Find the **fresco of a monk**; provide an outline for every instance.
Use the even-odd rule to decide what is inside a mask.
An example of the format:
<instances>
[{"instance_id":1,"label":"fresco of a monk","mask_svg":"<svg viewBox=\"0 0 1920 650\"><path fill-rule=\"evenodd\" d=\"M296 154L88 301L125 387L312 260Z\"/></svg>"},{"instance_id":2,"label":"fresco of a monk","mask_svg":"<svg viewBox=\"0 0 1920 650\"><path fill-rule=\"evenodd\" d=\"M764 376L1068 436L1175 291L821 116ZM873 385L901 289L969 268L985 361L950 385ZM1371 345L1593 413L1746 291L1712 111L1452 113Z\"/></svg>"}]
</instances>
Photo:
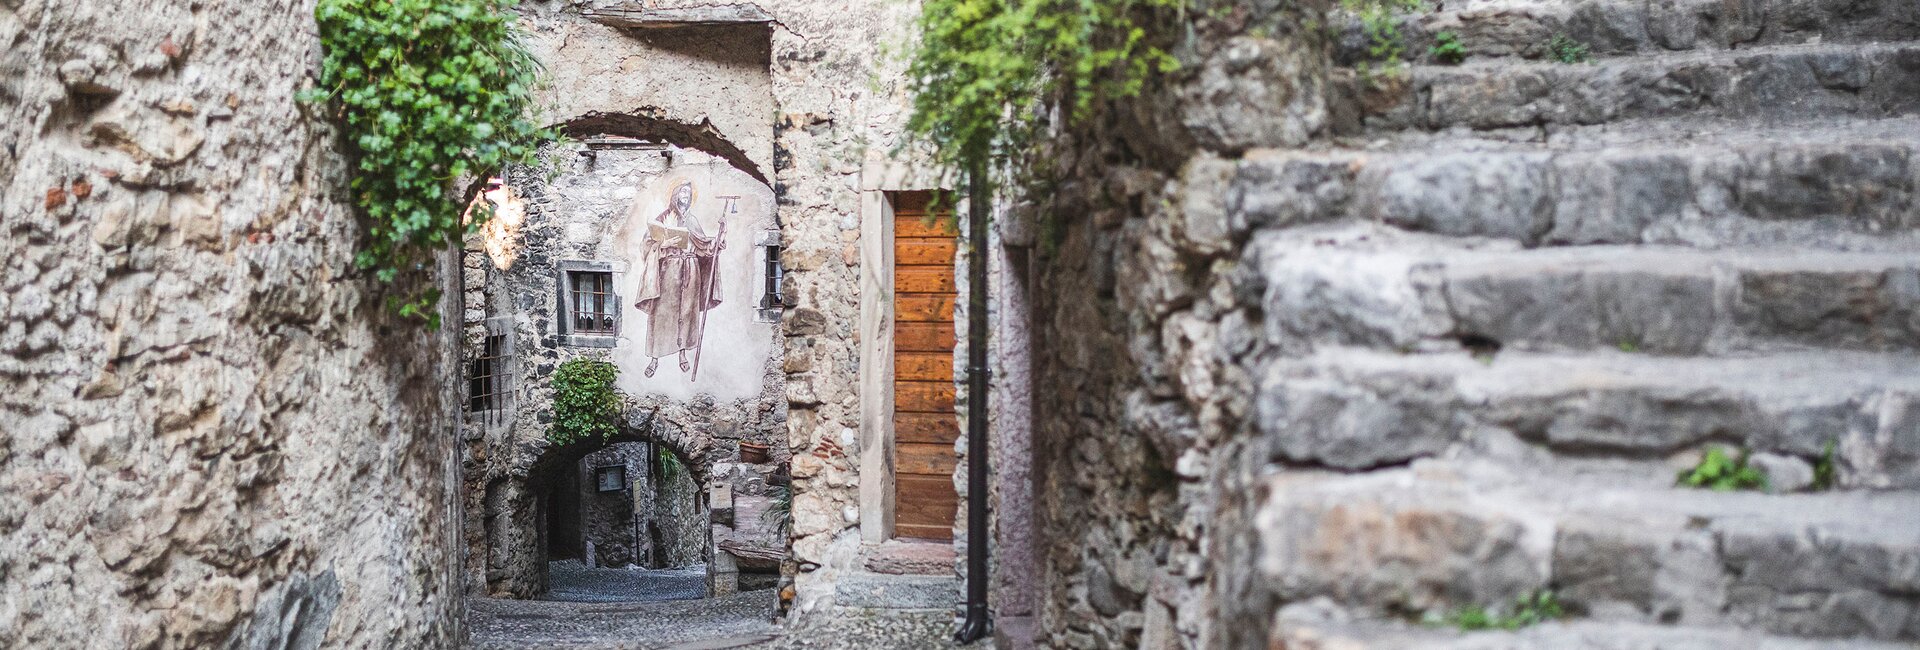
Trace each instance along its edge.
<instances>
[{"instance_id":1,"label":"fresco of a monk","mask_svg":"<svg viewBox=\"0 0 1920 650\"><path fill-rule=\"evenodd\" d=\"M723 214L715 235L708 236L691 210L697 194L690 180L673 185L667 208L647 221L639 260L636 308L649 317L644 350L650 360L643 373L649 378L654 375L662 357L675 356L680 370L697 379L699 358L707 312L722 303L721 286L716 261L725 244L726 222Z\"/></svg>"}]
</instances>

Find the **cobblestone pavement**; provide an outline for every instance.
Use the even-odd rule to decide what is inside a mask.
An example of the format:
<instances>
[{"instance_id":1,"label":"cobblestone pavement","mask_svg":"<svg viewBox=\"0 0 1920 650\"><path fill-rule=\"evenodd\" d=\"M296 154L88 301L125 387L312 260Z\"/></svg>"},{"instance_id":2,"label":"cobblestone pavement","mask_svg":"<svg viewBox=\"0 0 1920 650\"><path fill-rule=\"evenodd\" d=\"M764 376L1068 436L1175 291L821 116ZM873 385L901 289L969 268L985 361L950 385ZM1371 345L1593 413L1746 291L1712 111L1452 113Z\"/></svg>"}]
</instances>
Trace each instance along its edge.
<instances>
[{"instance_id":1,"label":"cobblestone pavement","mask_svg":"<svg viewBox=\"0 0 1920 650\"><path fill-rule=\"evenodd\" d=\"M774 590L755 591L705 600L704 567L664 570L588 568L576 561L560 561L549 565L550 594L542 600L473 599L468 603L471 649L716 650L745 647L763 650L834 649L929 649L958 647L949 640L955 625L950 612L917 610L883 612L842 610L810 618L806 624L789 630L772 622L778 596Z\"/></svg>"},{"instance_id":2,"label":"cobblestone pavement","mask_svg":"<svg viewBox=\"0 0 1920 650\"><path fill-rule=\"evenodd\" d=\"M469 601L470 647L479 650L536 649L651 650L683 650L729 648L775 640L781 631L770 621L777 597L776 592L767 590L710 599L627 603L593 603L476 598Z\"/></svg>"},{"instance_id":3,"label":"cobblestone pavement","mask_svg":"<svg viewBox=\"0 0 1920 650\"><path fill-rule=\"evenodd\" d=\"M771 622L777 598L775 591L765 590L712 599L627 603L594 603L476 598L469 601L470 648L477 650L533 649L544 650L717 650L736 648L763 650L836 649L913 650L963 647L952 644L953 621L950 613L942 611L869 612L844 610L822 616L799 628L784 629ZM983 641L970 647L990 648L991 642Z\"/></svg>"},{"instance_id":4,"label":"cobblestone pavement","mask_svg":"<svg viewBox=\"0 0 1920 650\"><path fill-rule=\"evenodd\" d=\"M674 569L653 570L645 569L591 568L576 560L549 562L549 593L541 600L580 602L646 602L668 600L698 599L706 596L705 565Z\"/></svg>"}]
</instances>

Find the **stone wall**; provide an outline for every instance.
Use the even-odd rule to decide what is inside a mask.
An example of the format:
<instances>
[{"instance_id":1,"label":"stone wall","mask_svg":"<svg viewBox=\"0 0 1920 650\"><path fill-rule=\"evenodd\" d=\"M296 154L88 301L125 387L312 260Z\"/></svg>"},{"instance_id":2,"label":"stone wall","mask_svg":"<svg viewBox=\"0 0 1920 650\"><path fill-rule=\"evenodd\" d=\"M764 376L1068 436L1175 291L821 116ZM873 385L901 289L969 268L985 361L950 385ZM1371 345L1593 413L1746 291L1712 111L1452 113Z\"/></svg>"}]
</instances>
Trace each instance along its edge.
<instances>
[{"instance_id":1,"label":"stone wall","mask_svg":"<svg viewBox=\"0 0 1920 650\"><path fill-rule=\"evenodd\" d=\"M1065 226L1036 269L1033 394L1045 640L1052 647L1541 647L1798 645L1798 637L1910 640L1920 635L1908 586L1831 568L1920 555L1913 521L1875 514L1920 506L1920 495L1895 471L1914 441L1911 293L1917 248L1912 222L1915 149L1886 135L1914 129L1915 96L1891 90L1920 39L1910 6L1776 3L1770 13L1702 3L1667 17L1631 3L1540 2L1521 13L1455 6L1404 19L1429 33L1472 25L1476 62L1412 66L1400 76L1369 77L1339 66L1324 25L1358 23L1315 4L1225 3L1189 13L1178 74L1062 135L1065 181L1037 212ZM1406 624L1478 608L1506 612L1516 599L1551 589L1573 621L1465 640L1449 627ZM1730 494L1675 485L1711 449L1751 452L1768 489ZM1614 58L1582 66L1543 61L1530 26L1554 22ZM1727 34L1764 34L1805 44L1753 52L1728 46ZM1813 59L1853 82L1824 83L1803 72ZM1829 467L1832 485L1813 487L1809 466Z\"/></svg>"},{"instance_id":2,"label":"stone wall","mask_svg":"<svg viewBox=\"0 0 1920 650\"><path fill-rule=\"evenodd\" d=\"M364 232L345 196L348 170L329 126L293 98L315 73L318 47L310 3L53 3L30 0L0 6L0 232L0 478L0 647L451 647L459 642L453 459L453 336L388 316L377 289L350 262ZM445 262L440 277L455 277L458 267Z\"/></svg>"}]
</instances>

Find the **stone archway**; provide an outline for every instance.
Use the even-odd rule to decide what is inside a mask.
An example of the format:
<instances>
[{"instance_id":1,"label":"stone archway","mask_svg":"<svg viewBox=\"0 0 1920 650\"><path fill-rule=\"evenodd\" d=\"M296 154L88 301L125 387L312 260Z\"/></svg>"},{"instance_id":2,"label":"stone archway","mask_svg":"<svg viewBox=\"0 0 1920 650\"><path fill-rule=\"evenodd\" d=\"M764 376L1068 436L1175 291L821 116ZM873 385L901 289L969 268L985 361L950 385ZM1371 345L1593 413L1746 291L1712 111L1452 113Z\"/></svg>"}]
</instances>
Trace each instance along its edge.
<instances>
[{"instance_id":1,"label":"stone archway","mask_svg":"<svg viewBox=\"0 0 1920 650\"><path fill-rule=\"evenodd\" d=\"M521 450L527 462L514 464L512 471L490 483L485 501L487 560L487 592L498 597L535 598L548 590L548 561L558 557L581 558L575 541L552 538L554 518L566 515L555 510L553 504L569 502L565 491L579 488L569 479L582 459L621 443L647 443L672 454L686 468L697 496L695 511L702 531L708 521L704 490L712 474L712 438L701 429L663 420L655 412L629 407L616 433L603 440L585 440L557 446L543 440L527 441Z\"/></svg>"}]
</instances>

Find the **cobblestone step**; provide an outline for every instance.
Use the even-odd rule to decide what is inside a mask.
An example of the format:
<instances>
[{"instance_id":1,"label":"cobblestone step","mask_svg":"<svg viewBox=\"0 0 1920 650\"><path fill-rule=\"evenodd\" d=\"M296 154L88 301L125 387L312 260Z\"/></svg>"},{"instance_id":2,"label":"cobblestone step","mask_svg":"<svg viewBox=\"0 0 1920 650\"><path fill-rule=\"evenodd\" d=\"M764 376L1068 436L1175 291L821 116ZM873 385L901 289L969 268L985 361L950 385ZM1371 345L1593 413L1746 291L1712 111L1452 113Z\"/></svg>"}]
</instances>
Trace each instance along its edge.
<instances>
[{"instance_id":1,"label":"cobblestone step","mask_svg":"<svg viewBox=\"0 0 1920 650\"><path fill-rule=\"evenodd\" d=\"M1416 647L1427 650L1796 650L1911 650L1911 644L1853 639L1813 639L1764 634L1732 627L1678 626L1580 621L1547 623L1515 631L1487 631L1465 632L1380 620L1362 620L1290 610L1282 613L1274 638L1284 642L1276 647L1304 650L1398 650Z\"/></svg>"},{"instance_id":2,"label":"cobblestone step","mask_svg":"<svg viewBox=\"0 0 1920 650\"><path fill-rule=\"evenodd\" d=\"M1494 607L1539 590L1552 589L1576 616L1594 620L1697 626L1736 626L1789 636L1920 640L1920 516L1920 492L1849 492L1785 495L1682 489L1644 489L1516 473L1481 461L1419 461L1409 467L1354 475L1283 474L1263 480L1255 526L1260 576L1283 602L1296 603L1322 598L1369 613L1446 612L1470 605Z\"/></svg>"},{"instance_id":3,"label":"cobblestone step","mask_svg":"<svg viewBox=\"0 0 1920 650\"><path fill-rule=\"evenodd\" d=\"M1556 124L1597 124L1632 119L1685 116L1755 119L1817 116L1888 117L1920 113L1920 43L1784 45L1729 51L1707 51L1605 59L1589 64L1489 60L1457 66L1411 66L1403 77L1369 80L1350 74L1334 79L1333 115L1365 116L1363 123L1336 123L1339 132L1447 129L1454 126L1489 129Z\"/></svg>"},{"instance_id":4,"label":"cobblestone step","mask_svg":"<svg viewBox=\"0 0 1920 650\"><path fill-rule=\"evenodd\" d=\"M1286 351L1328 344L1411 350L1435 340L1471 338L1512 350L1555 351L1622 349L1661 355L1725 354L1789 350L1920 351L1920 253L1840 252L1801 248L1701 250L1669 246L1590 246L1517 249L1509 242L1475 242L1397 230L1375 224L1359 223L1258 232L1244 260L1258 272L1264 295L1264 333L1270 343Z\"/></svg>"},{"instance_id":5,"label":"cobblestone step","mask_svg":"<svg viewBox=\"0 0 1920 650\"><path fill-rule=\"evenodd\" d=\"M1399 143L1416 149L1256 152L1232 164L1219 189L1229 220L1246 228L1288 226L1331 216L1373 220L1432 233L1512 238L1527 244L1679 243L1703 247L1784 243L1845 249L1896 248L1920 251L1920 143L1920 117L1779 128L1724 128L1675 124L1649 125L1637 135L1606 127L1556 134L1547 143L1438 138Z\"/></svg>"},{"instance_id":6,"label":"cobblestone step","mask_svg":"<svg viewBox=\"0 0 1920 650\"><path fill-rule=\"evenodd\" d=\"M1677 470L1691 464L1686 453L1709 446L1738 447L1756 452L1775 489L1805 488L1830 443L1837 487L1920 489L1920 356L1825 352L1780 354L1745 358L1675 358L1616 352L1579 355L1550 355L1503 352L1476 359L1465 351L1417 354L1336 348L1272 362L1260 370L1255 409L1256 425L1273 460L1350 469L1384 466L1420 457L1467 452L1496 455L1524 464L1555 462L1557 451L1581 457L1645 458L1607 479L1652 488L1671 486ZM1532 443L1515 452L1498 445L1514 438Z\"/></svg>"},{"instance_id":7,"label":"cobblestone step","mask_svg":"<svg viewBox=\"0 0 1920 650\"><path fill-rule=\"evenodd\" d=\"M1534 0L1437 1L1438 11L1406 16L1399 21L1409 58L1431 63L1430 49L1438 32L1451 32L1470 58L1499 57L1550 58L1549 42L1561 35L1586 46L1591 56L1600 57L1696 50L1721 50L1770 45L1812 43L1866 43L1920 39L1920 3L1903 0L1683 0L1651 3L1637 0L1577 0L1553 2ZM1351 66L1367 59L1372 44L1358 18L1346 14L1335 19L1342 28L1334 50L1337 63Z\"/></svg>"}]
</instances>

